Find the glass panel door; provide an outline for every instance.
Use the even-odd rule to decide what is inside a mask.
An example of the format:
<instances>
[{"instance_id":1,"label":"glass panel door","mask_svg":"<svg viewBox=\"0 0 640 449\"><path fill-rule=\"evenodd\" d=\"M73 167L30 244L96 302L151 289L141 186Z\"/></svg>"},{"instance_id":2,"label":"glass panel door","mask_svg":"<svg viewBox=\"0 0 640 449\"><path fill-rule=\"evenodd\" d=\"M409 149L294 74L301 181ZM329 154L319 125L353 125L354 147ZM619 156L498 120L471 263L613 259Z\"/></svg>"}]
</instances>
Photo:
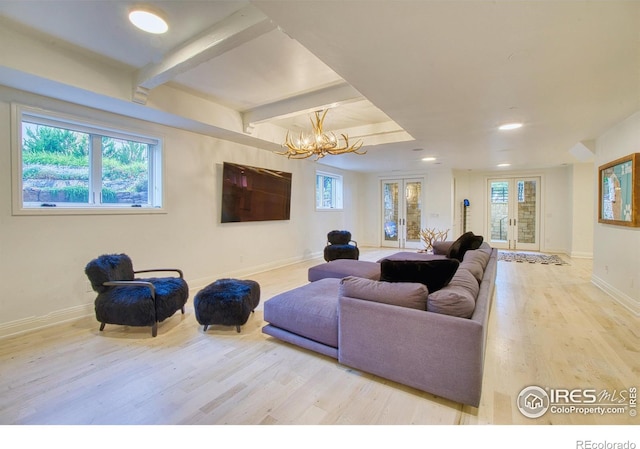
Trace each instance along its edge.
<instances>
[{"instance_id":1,"label":"glass panel door","mask_svg":"<svg viewBox=\"0 0 640 449\"><path fill-rule=\"evenodd\" d=\"M413 179L401 179L399 180L388 180L382 182L382 209L383 213L382 222L383 227L382 238L382 246L405 248L421 248L420 230L422 229L423 216L422 209L422 181Z\"/></svg>"},{"instance_id":2,"label":"glass panel door","mask_svg":"<svg viewBox=\"0 0 640 449\"><path fill-rule=\"evenodd\" d=\"M422 182L418 180L404 180L405 206L405 217L403 222L404 226L405 235L404 248L421 248L420 232L422 228Z\"/></svg>"},{"instance_id":3,"label":"glass panel door","mask_svg":"<svg viewBox=\"0 0 640 449\"><path fill-rule=\"evenodd\" d=\"M530 179L519 179L515 181L517 192L515 217L518 217L515 223L516 229L516 247L520 249L539 250L538 230L539 188L539 178L532 178Z\"/></svg>"},{"instance_id":4,"label":"glass panel door","mask_svg":"<svg viewBox=\"0 0 640 449\"><path fill-rule=\"evenodd\" d=\"M506 179L493 179L488 181L489 213L489 221L488 226L491 245L498 248L507 249L539 250L539 200L540 178L508 178Z\"/></svg>"},{"instance_id":5,"label":"glass panel door","mask_svg":"<svg viewBox=\"0 0 640 449\"><path fill-rule=\"evenodd\" d=\"M399 240L398 231L400 220L400 210L399 197L400 181L383 181L382 185L383 205L383 218L382 222L383 226L383 231L382 246L399 247Z\"/></svg>"},{"instance_id":6,"label":"glass panel door","mask_svg":"<svg viewBox=\"0 0 640 449\"><path fill-rule=\"evenodd\" d=\"M508 248L509 246L509 197L510 182L507 180L489 180L489 224L488 226L490 238L490 246L500 248Z\"/></svg>"}]
</instances>

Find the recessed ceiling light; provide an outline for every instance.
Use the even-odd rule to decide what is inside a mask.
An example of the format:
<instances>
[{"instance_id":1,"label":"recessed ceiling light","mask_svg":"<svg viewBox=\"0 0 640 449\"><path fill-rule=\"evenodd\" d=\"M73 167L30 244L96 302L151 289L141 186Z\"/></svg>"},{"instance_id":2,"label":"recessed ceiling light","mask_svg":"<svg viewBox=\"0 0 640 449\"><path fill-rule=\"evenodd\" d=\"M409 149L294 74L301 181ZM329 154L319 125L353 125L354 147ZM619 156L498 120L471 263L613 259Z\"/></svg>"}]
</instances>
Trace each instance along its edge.
<instances>
[{"instance_id":1,"label":"recessed ceiling light","mask_svg":"<svg viewBox=\"0 0 640 449\"><path fill-rule=\"evenodd\" d=\"M500 131L501 130L510 130L517 129L523 126L523 124L521 123L509 123L499 126Z\"/></svg>"},{"instance_id":2,"label":"recessed ceiling light","mask_svg":"<svg viewBox=\"0 0 640 449\"><path fill-rule=\"evenodd\" d=\"M138 6L131 10L129 14L129 19L135 26L144 31L154 34L164 34L168 29L168 25L163 13L156 9L145 5L143 6Z\"/></svg>"},{"instance_id":3,"label":"recessed ceiling light","mask_svg":"<svg viewBox=\"0 0 640 449\"><path fill-rule=\"evenodd\" d=\"M421 159L423 160L421 161L427 161L427 162L431 161L435 161L437 159L434 157L426 157Z\"/></svg>"},{"instance_id":4,"label":"recessed ceiling light","mask_svg":"<svg viewBox=\"0 0 640 449\"><path fill-rule=\"evenodd\" d=\"M510 163L500 163L502 164L498 164L497 167L507 167L511 165Z\"/></svg>"}]
</instances>

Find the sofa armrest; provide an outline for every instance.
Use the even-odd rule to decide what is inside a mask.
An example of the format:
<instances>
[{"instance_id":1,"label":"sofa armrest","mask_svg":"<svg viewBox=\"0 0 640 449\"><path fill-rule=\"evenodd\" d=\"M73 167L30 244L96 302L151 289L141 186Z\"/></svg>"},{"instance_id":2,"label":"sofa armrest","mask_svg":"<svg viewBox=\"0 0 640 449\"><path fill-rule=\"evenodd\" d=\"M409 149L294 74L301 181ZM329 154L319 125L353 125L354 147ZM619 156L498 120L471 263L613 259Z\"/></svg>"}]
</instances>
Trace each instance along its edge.
<instances>
[{"instance_id":1,"label":"sofa armrest","mask_svg":"<svg viewBox=\"0 0 640 449\"><path fill-rule=\"evenodd\" d=\"M483 325L476 321L342 296L339 300L339 361L346 365L459 402L478 406L481 392L484 352L483 335Z\"/></svg>"}]
</instances>

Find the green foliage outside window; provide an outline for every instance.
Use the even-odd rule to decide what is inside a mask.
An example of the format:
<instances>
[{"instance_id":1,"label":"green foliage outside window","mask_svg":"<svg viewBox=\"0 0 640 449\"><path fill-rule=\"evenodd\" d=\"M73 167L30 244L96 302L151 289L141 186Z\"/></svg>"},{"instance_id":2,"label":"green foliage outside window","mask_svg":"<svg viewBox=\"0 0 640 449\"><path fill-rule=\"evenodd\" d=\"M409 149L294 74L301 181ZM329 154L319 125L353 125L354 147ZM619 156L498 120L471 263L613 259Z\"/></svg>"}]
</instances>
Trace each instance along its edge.
<instances>
[{"instance_id":1,"label":"green foliage outside window","mask_svg":"<svg viewBox=\"0 0 640 449\"><path fill-rule=\"evenodd\" d=\"M25 201L85 203L89 202L90 145L91 135L87 133L38 124L23 122L22 156L23 168L23 191L25 191ZM101 203L134 203L147 201L149 163L148 158L149 144L102 136L102 188Z\"/></svg>"}]
</instances>

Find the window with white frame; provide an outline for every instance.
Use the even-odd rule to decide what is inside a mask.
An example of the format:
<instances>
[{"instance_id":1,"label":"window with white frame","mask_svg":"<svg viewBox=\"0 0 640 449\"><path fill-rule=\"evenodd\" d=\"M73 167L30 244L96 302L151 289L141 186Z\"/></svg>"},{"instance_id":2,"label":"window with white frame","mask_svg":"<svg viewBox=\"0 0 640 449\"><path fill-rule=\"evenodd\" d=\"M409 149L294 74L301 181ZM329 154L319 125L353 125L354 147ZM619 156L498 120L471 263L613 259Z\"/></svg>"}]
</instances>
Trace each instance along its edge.
<instances>
[{"instance_id":1,"label":"window with white frame","mask_svg":"<svg viewBox=\"0 0 640 449\"><path fill-rule=\"evenodd\" d=\"M136 210L132 208L162 208L161 143L160 139L105 127L67 116L16 106L16 135L14 153L17 161L14 165L14 184L17 194L18 211L53 210Z\"/></svg>"},{"instance_id":2,"label":"window with white frame","mask_svg":"<svg viewBox=\"0 0 640 449\"><path fill-rule=\"evenodd\" d=\"M316 174L316 210L334 210L343 208L343 187L342 176L318 171Z\"/></svg>"}]
</instances>

